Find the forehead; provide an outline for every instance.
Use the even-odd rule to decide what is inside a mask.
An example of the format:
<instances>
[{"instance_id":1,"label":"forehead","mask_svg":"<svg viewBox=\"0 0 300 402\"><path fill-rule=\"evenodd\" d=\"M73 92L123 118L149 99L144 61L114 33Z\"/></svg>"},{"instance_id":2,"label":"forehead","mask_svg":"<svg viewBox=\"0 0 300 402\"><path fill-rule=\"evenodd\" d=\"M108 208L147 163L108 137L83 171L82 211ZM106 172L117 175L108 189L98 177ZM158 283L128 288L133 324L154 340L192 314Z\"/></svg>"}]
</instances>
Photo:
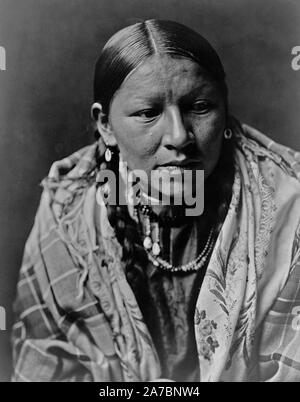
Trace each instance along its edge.
<instances>
[{"instance_id":1,"label":"forehead","mask_svg":"<svg viewBox=\"0 0 300 402\"><path fill-rule=\"evenodd\" d=\"M192 60L178 57L174 58L169 55L157 55L149 58L129 74L115 95L132 101L140 99L149 98L165 99L170 99L188 95L196 90L206 92L216 89L216 85L201 66L196 62Z\"/></svg>"}]
</instances>

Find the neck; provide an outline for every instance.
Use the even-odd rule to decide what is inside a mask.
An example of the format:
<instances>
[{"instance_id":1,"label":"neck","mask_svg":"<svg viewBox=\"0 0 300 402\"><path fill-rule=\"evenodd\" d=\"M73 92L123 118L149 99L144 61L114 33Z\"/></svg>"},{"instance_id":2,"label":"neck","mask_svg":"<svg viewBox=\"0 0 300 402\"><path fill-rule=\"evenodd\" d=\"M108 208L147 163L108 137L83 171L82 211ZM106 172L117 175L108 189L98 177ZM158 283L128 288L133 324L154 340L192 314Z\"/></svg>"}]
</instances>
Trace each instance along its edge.
<instances>
[{"instance_id":1,"label":"neck","mask_svg":"<svg viewBox=\"0 0 300 402\"><path fill-rule=\"evenodd\" d=\"M203 215L195 216L191 216L187 214L188 205L166 205L158 201L158 199L151 197L143 192L141 194L141 205L148 205L154 214L159 217L162 221L166 220L170 221L174 221L181 222L181 224L185 224L191 222L195 222L195 220L203 220Z\"/></svg>"}]
</instances>

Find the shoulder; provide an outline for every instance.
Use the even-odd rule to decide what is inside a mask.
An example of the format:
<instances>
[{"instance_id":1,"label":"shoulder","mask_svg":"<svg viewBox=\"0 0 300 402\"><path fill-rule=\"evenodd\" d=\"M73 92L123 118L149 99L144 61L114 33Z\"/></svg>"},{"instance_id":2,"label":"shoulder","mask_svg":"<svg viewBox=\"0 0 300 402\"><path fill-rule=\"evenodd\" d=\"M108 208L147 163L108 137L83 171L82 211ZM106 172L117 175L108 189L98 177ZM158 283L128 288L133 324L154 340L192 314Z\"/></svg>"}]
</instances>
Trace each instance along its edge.
<instances>
[{"instance_id":1,"label":"shoulder","mask_svg":"<svg viewBox=\"0 0 300 402\"><path fill-rule=\"evenodd\" d=\"M61 227L64 217L69 217L76 209L76 207L86 199L88 191L95 182L94 176L96 171L96 159L95 154L97 149L96 144L85 147L81 149L69 156L59 161L53 163L48 175L42 182L43 189L38 208L35 216L34 223L26 243L25 250L35 261L34 256L38 255L38 250L42 250L47 246L47 242L51 243L58 235L58 228Z\"/></svg>"},{"instance_id":2,"label":"shoulder","mask_svg":"<svg viewBox=\"0 0 300 402\"><path fill-rule=\"evenodd\" d=\"M80 149L68 156L60 160L53 162L48 175L48 178L59 181L68 176L80 176L84 173L95 167L96 163L96 159L97 143L86 146Z\"/></svg>"},{"instance_id":3,"label":"shoulder","mask_svg":"<svg viewBox=\"0 0 300 402\"><path fill-rule=\"evenodd\" d=\"M258 130L246 124L242 124L242 131L237 134L238 143L242 148L246 148L262 160L266 159L279 167L288 175L295 178L300 182L300 152L276 142L269 137Z\"/></svg>"},{"instance_id":4,"label":"shoulder","mask_svg":"<svg viewBox=\"0 0 300 402\"><path fill-rule=\"evenodd\" d=\"M96 195L95 177L97 169L95 154L97 146L93 145L84 148L61 161L57 162L54 169L58 169L58 175L53 178L53 165L49 174L42 183L44 188L33 227L25 247L24 260L21 271L25 273L29 269L33 272L42 288L49 287L49 283L56 278L63 276L68 272L73 273L65 285L68 289L69 294L74 294L74 300L78 292L77 285L80 278L85 276L89 265L87 258L95 250L95 225L94 214ZM61 300L65 298L63 290L57 287L55 291Z\"/></svg>"},{"instance_id":5,"label":"shoulder","mask_svg":"<svg viewBox=\"0 0 300 402\"><path fill-rule=\"evenodd\" d=\"M245 159L247 159L253 173L252 178L257 179L260 185L271 193L273 193L277 211L277 219L281 221L283 216L292 216L294 222L298 224L300 217L300 153L275 141L251 126L242 124L243 134L239 136L238 141Z\"/></svg>"},{"instance_id":6,"label":"shoulder","mask_svg":"<svg viewBox=\"0 0 300 402\"><path fill-rule=\"evenodd\" d=\"M42 184L44 189L41 201L40 209L44 210L46 208L50 206L55 216L58 219L64 214L74 207L75 207L78 201L95 180L97 169L97 160L96 156L97 152L97 143L82 148L69 156L54 162L51 167L48 176L43 180Z\"/></svg>"},{"instance_id":7,"label":"shoulder","mask_svg":"<svg viewBox=\"0 0 300 402\"><path fill-rule=\"evenodd\" d=\"M300 219L300 153L276 142L267 136L250 126L242 124L242 132L237 133L236 137L237 141L236 161L240 169L245 171L251 185L253 182L253 189L260 188L263 195L267 193L268 198L273 198L278 212L287 212L287 210L294 215L295 220Z\"/></svg>"}]
</instances>

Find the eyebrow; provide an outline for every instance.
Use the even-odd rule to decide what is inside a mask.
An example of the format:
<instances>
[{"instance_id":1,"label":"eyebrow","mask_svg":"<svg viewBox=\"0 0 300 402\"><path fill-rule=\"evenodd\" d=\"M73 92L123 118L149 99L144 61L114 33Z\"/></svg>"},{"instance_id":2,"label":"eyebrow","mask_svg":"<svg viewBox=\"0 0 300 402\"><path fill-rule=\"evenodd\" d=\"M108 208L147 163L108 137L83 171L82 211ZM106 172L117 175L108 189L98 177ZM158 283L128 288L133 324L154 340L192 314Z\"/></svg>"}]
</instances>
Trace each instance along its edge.
<instances>
[{"instance_id":1,"label":"eyebrow","mask_svg":"<svg viewBox=\"0 0 300 402\"><path fill-rule=\"evenodd\" d=\"M141 102L142 103L148 103L160 105L159 104L164 101L165 97L164 93L159 94L155 93L147 93L146 90L144 95L140 95L135 93L131 96L131 100L134 105L135 101L137 103ZM196 96L201 92L204 90L206 94L212 92L214 89L209 82L204 82L198 85L189 92L185 94L180 97L180 101L184 102Z\"/></svg>"},{"instance_id":2,"label":"eyebrow","mask_svg":"<svg viewBox=\"0 0 300 402\"><path fill-rule=\"evenodd\" d=\"M156 104L158 104L162 102L164 98L162 95L156 94L148 94L146 92L144 96L139 96L138 94L134 94L131 98L132 102L150 102Z\"/></svg>"},{"instance_id":3,"label":"eyebrow","mask_svg":"<svg viewBox=\"0 0 300 402\"><path fill-rule=\"evenodd\" d=\"M182 96L181 99L184 100L192 98L196 96L200 93L204 91L205 96L206 95L214 92L214 87L209 83L206 82L199 85L194 88L188 93Z\"/></svg>"}]
</instances>

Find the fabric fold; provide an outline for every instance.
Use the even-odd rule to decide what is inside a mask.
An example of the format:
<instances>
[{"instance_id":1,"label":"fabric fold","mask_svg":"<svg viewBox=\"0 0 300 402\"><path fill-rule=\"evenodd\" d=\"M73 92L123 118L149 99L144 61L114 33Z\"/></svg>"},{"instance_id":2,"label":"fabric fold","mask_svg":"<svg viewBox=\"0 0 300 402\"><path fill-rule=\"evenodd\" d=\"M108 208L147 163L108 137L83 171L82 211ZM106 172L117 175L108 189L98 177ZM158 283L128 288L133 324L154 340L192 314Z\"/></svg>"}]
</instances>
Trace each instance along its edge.
<instances>
[{"instance_id":1,"label":"fabric fold","mask_svg":"<svg viewBox=\"0 0 300 402\"><path fill-rule=\"evenodd\" d=\"M60 345L69 343L67 349L74 365L86 368L92 381L150 381L160 377L159 359L152 340L132 290L127 282L121 258L122 250L109 223L105 205L99 206L96 200L96 159L97 145L95 144L71 156L68 164L73 167L67 175L56 179L54 172L44 183L44 191L35 224L26 246L26 252L20 274L13 340L15 347L15 380L31 380L29 367L40 363L40 355L49 355L60 361L63 349L52 348L59 337ZM196 304L194 320L200 370L200 381L246 381L250 379L261 381L278 379L282 373L288 376L288 362L293 361L293 347L300 338L292 323L299 313L295 308L300 302L291 292L291 277L300 279L300 264L299 260L300 162L299 154L274 142L249 126L243 125L243 132L235 132L235 174L232 198L227 215L216 242ZM286 319L287 344L280 349L280 358L269 349L268 334L274 336L277 323L272 309L279 303L282 293L289 302ZM54 381L57 373L43 369L44 380ZM36 339L41 346L38 357L36 347L30 345L26 339ZM269 368L276 355L279 369L273 373ZM27 359L26 372L22 372L23 360ZM297 365L296 359L292 371L294 378ZM96 227L95 219L99 219L99 231ZM43 328L48 325L48 330L43 333ZM85 371L82 378L88 378Z\"/></svg>"}]
</instances>

